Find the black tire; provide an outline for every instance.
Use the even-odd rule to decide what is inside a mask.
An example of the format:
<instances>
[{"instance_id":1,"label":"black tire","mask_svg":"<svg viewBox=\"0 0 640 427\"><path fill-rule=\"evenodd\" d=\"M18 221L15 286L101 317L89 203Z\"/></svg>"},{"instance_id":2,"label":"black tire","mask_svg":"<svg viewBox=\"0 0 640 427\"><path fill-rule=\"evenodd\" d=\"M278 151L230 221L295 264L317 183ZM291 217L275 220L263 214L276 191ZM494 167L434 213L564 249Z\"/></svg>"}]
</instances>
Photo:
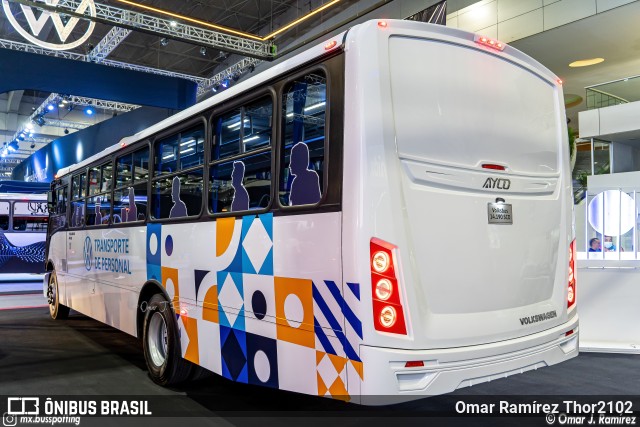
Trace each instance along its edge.
<instances>
[{"instance_id":1,"label":"black tire","mask_svg":"<svg viewBox=\"0 0 640 427\"><path fill-rule=\"evenodd\" d=\"M60 297L56 273L52 270L49 280L47 294L48 301L51 318L55 320L67 319L70 311L69 307L65 306L60 303Z\"/></svg>"},{"instance_id":2,"label":"black tire","mask_svg":"<svg viewBox=\"0 0 640 427\"><path fill-rule=\"evenodd\" d=\"M159 385L166 386L180 383L188 379L192 371L194 365L189 362L182 357L177 322L170 302L161 294L154 294L147 303L143 329L143 344L145 360L152 380Z\"/></svg>"}]
</instances>

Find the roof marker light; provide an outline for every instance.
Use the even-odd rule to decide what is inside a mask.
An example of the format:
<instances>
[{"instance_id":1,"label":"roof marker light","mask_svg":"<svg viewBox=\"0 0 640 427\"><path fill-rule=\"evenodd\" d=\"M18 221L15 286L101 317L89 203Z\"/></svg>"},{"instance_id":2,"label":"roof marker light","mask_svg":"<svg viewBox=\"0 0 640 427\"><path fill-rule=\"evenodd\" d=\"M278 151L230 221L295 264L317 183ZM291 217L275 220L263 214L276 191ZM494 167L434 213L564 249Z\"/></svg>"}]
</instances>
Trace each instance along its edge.
<instances>
[{"instance_id":1,"label":"roof marker light","mask_svg":"<svg viewBox=\"0 0 640 427\"><path fill-rule=\"evenodd\" d=\"M386 21L380 20L382 21L378 21L378 24L377 22L378 27L382 28L386 28L388 27L388 23Z\"/></svg>"},{"instance_id":2,"label":"roof marker light","mask_svg":"<svg viewBox=\"0 0 640 427\"><path fill-rule=\"evenodd\" d=\"M485 36L475 35L474 37L474 41L478 43L501 51L505 49L505 44L499 41Z\"/></svg>"},{"instance_id":3,"label":"roof marker light","mask_svg":"<svg viewBox=\"0 0 640 427\"><path fill-rule=\"evenodd\" d=\"M562 83L564 82L560 79L557 79L556 82L560 85L564 84Z\"/></svg>"},{"instance_id":4,"label":"roof marker light","mask_svg":"<svg viewBox=\"0 0 640 427\"><path fill-rule=\"evenodd\" d=\"M126 143L125 142L121 142L120 146L122 147L120 148L124 148L126 145Z\"/></svg>"},{"instance_id":5,"label":"roof marker light","mask_svg":"<svg viewBox=\"0 0 640 427\"><path fill-rule=\"evenodd\" d=\"M329 41L326 45L325 43L324 49L328 51L329 50L333 49L337 44L337 42L338 41L334 40L330 42Z\"/></svg>"}]
</instances>

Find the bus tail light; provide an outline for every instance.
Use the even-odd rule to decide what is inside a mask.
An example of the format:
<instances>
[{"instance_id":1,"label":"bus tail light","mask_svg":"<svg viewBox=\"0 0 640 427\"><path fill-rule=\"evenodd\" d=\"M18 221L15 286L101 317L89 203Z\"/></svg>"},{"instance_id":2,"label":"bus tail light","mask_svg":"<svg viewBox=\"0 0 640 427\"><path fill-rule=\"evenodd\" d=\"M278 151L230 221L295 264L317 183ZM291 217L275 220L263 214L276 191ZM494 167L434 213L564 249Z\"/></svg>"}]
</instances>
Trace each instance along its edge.
<instances>
[{"instance_id":1,"label":"bus tail light","mask_svg":"<svg viewBox=\"0 0 640 427\"><path fill-rule=\"evenodd\" d=\"M492 39L488 37L477 35L474 36L474 41L485 46L487 46L500 51L503 51L505 47L505 44L494 39Z\"/></svg>"},{"instance_id":2,"label":"bus tail light","mask_svg":"<svg viewBox=\"0 0 640 427\"><path fill-rule=\"evenodd\" d=\"M370 263L374 325L377 331L406 335L407 331L403 306L401 301L399 284L396 272L393 251L394 246L381 240L375 238L370 241Z\"/></svg>"},{"instance_id":3,"label":"bus tail light","mask_svg":"<svg viewBox=\"0 0 640 427\"><path fill-rule=\"evenodd\" d=\"M570 245L569 252L568 280L567 297L567 308L569 309L575 305L576 299L576 285L575 262L575 241L574 239Z\"/></svg>"}]
</instances>

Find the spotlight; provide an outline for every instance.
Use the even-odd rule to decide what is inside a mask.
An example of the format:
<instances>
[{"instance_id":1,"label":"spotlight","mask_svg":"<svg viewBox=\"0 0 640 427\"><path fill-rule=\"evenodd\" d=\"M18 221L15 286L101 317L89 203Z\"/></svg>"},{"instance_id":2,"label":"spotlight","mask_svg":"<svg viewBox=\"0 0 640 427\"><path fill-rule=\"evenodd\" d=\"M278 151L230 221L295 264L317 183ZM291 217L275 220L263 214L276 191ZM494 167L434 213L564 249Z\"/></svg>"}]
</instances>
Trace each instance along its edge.
<instances>
[{"instance_id":1,"label":"spotlight","mask_svg":"<svg viewBox=\"0 0 640 427\"><path fill-rule=\"evenodd\" d=\"M28 136L30 137L28 138L33 138L33 134L31 131Z\"/></svg>"},{"instance_id":2,"label":"spotlight","mask_svg":"<svg viewBox=\"0 0 640 427\"><path fill-rule=\"evenodd\" d=\"M19 148L18 142L15 140L8 144L8 149L11 151L17 151Z\"/></svg>"},{"instance_id":3,"label":"spotlight","mask_svg":"<svg viewBox=\"0 0 640 427\"><path fill-rule=\"evenodd\" d=\"M48 104L46 107L46 109L50 112L54 110L55 108L56 107L52 104Z\"/></svg>"},{"instance_id":4,"label":"spotlight","mask_svg":"<svg viewBox=\"0 0 640 427\"><path fill-rule=\"evenodd\" d=\"M62 103L66 105L67 104L69 103L69 98L66 94L62 99Z\"/></svg>"},{"instance_id":5,"label":"spotlight","mask_svg":"<svg viewBox=\"0 0 640 427\"><path fill-rule=\"evenodd\" d=\"M61 101L58 103L58 107L60 108L64 108L65 104L65 103Z\"/></svg>"},{"instance_id":6,"label":"spotlight","mask_svg":"<svg viewBox=\"0 0 640 427\"><path fill-rule=\"evenodd\" d=\"M212 92L216 93L219 90L220 86L221 85L214 85L212 88Z\"/></svg>"},{"instance_id":7,"label":"spotlight","mask_svg":"<svg viewBox=\"0 0 640 427\"><path fill-rule=\"evenodd\" d=\"M87 107L84 112L85 112L86 115L91 116L94 114L94 110L90 107Z\"/></svg>"},{"instance_id":8,"label":"spotlight","mask_svg":"<svg viewBox=\"0 0 640 427\"><path fill-rule=\"evenodd\" d=\"M177 24L179 24L175 21L170 21L170 26L173 28L177 27Z\"/></svg>"},{"instance_id":9,"label":"spotlight","mask_svg":"<svg viewBox=\"0 0 640 427\"><path fill-rule=\"evenodd\" d=\"M164 38L161 38L160 43L162 47L167 46L169 42L168 39Z\"/></svg>"},{"instance_id":10,"label":"spotlight","mask_svg":"<svg viewBox=\"0 0 640 427\"><path fill-rule=\"evenodd\" d=\"M37 116L37 118L35 120L36 124L37 124L41 127L45 125L46 123L42 116Z\"/></svg>"},{"instance_id":11,"label":"spotlight","mask_svg":"<svg viewBox=\"0 0 640 427\"><path fill-rule=\"evenodd\" d=\"M27 129L32 130L33 130L34 126L33 128L33 123L29 122L26 126Z\"/></svg>"},{"instance_id":12,"label":"spotlight","mask_svg":"<svg viewBox=\"0 0 640 427\"><path fill-rule=\"evenodd\" d=\"M236 82L239 80L240 76L239 74L234 74L232 78L233 81Z\"/></svg>"},{"instance_id":13,"label":"spotlight","mask_svg":"<svg viewBox=\"0 0 640 427\"><path fill-rule=\"evenodd\" d=\"M64 130L64 134L67 135L69 134L69 130L65 128Z\"/></svg>"},{"instance_id":14,"label":"spotlight","mask_svg":"<svg viewBox=\"0 0 640 427\"><path fill-rule=\"evenodd\" d=\"M206 47L202 46L204 47L201 47L199 51L202 56L206 56L207 52L207 51Z\"/></svg>"},{"instance_id":15,"label":"spotlight","mask_svg":"<svg viewBox=\"0 0 640 427\"><path fill-rule=\"evenodd\" d=\"M31 149L34 149L36 145L33 141L30 146Z\"/></svg>"},{"instance_id":16,"label":"spotlight","mask_svg":"<svg viewBox=\"0 0 640 427\"><path fill-rule=\"evenodd\" d=\"M222 88L226 89L227 88L229 87L229 81L227 80L223 80L221 83Z\"/></svg>"}]
</instances>

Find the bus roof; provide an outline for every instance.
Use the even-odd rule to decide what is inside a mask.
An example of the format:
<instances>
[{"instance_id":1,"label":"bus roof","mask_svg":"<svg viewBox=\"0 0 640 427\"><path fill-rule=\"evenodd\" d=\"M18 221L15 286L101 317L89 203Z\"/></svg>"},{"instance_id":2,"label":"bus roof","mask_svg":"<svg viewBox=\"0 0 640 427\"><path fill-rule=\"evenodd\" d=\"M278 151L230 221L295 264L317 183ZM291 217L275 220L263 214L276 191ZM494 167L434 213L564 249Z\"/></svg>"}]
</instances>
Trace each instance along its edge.
<instances>
[{"instance_id":1,"label":"bus roof","mask_svg":"<svg viewBox=\"0 0 640 427\"><path fill-rule=\"evenodd\" d=\"M233 86L217 95L196 104L136 134L124 138L112 146L76 164L60 169L56 175L56 179L90 164L97 160L109 155L123 147L145 138L186 119L200 112L234 97L251 88L285 73L292 69L327 53L324 47L327 42L335 39L338 43L331 49L336 49L342 46L345 31L332 37L317 45L305 51L277 64L270 68L252 77Z\"/></svg>"}]
</instances>

